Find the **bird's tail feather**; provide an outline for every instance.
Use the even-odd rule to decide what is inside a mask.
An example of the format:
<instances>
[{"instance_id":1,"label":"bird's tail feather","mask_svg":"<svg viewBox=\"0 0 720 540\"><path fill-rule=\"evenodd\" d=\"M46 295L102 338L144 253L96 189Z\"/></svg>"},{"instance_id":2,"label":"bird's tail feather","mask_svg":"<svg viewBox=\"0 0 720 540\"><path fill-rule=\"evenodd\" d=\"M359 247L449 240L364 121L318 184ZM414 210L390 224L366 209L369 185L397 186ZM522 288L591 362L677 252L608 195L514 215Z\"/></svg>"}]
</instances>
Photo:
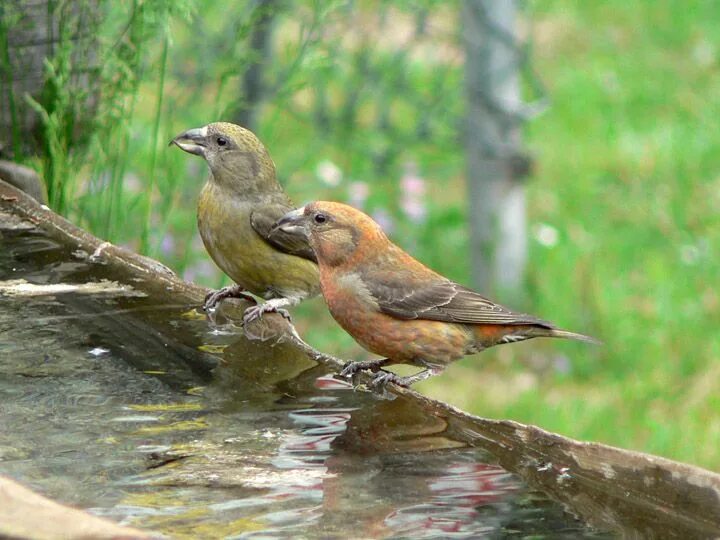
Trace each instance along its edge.
<instances>
[{"instance_id":1,"label":"bird's tail feather","mask_svg":"<svg viewBox=\"0 0 720 540\"><path fill-rule=\"evenodd\" d=\"M594 344L599 345L603 343L600 340L586 335L568 331L559 329L551 329L548 335L549 337L553 337L576 340Z\"/></svg>"}]
</instances>

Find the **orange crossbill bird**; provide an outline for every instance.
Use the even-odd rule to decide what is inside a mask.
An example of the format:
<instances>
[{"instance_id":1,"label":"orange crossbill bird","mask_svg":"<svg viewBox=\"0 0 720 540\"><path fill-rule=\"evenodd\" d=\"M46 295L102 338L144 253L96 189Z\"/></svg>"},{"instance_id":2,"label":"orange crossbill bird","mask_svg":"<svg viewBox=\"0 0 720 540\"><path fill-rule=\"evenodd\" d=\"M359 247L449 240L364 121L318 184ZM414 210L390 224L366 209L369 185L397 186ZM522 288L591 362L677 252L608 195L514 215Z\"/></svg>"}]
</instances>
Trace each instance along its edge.
<instances>
[{"instance_id":1,"label":"orange crossbill bird","mask_svg":"<svg viewBox=\"0 0 720 540\"><path fill-rule=\"evenodd\" d=\"M340 375L350 377L359 370L368 369L374 371L373 385L383 385L390 382L406 386L440 372L452 361L497 345L539 337L556 337L595 342L594 338L559 329L553 324L530 315L514 312L442 276L423 265L389 240L376 222L362 212L344 204L318 201L289 213L275 224L275 229L294 234L307 236L318 260L322 293L334 318L361 346L385 358L379 360L348 363ZM425 369L415 375L403 377L379 369L390 364L411 364Z\"/></svg>"},{"instance_id":2,"label":"orange crossbill bird","mask_svg":"<svg viewBox=\"0 0 720 540\"><path fill-rule=\"evenodd\" d=\"M271 230L276 221L295 207L276 179L275 166L266 148L252 132L232 123L216 122L201 128L190 129L170 141L186 152L204 157L210 169L210 176L199 197L197 215L199 231L206 249L214 261L237 284L211 293L205 298L204 309L211 311L221 299L229 297L242 297L254 301L247 291L268 301L263 304L248 308L243 316L246 322L260 317L264 312L273 311L290 318L283 306L290 306L319 293L319 274L314 255L305 238L278 230Z\"/></svg>"}]
</instances>

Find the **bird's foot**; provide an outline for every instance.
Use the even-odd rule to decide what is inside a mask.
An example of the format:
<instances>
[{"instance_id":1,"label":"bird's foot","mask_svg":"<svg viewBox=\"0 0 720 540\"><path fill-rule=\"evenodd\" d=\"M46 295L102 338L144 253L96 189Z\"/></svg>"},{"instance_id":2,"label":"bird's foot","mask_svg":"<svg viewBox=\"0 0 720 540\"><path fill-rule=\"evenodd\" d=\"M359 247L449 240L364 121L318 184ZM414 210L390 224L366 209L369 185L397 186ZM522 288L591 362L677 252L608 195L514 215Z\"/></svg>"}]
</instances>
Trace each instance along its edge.
<instances>
[{"instance_id":1,"label":"bird's foot","mask_svg":"<svg viewBox=\"0 0 720 540\"><path fill-rule=\"evenodd\" d=\"M407 388L412 384L411 377L403 377L391 372L385 371L380 371L374 375L369 384L370 387L377 390L384 390L389 383L393 383L399 386Z\"/></svg>"},{"instance_id":2,"label":"bird's foot","mask_svg":"<svg viewBox=\"0 0 720 540\"><path fill-rule=\"evenodd\" d=\"M351 379L360 371L369 369L374 372L378 372L388 361L386 358L381 360L360 361L354 362L349 362L345 364L340 374L341 377Z\"/></svg>"},{"instance_id":3,"label":"bird's foot","mask_svg":"<svg viewBox=\"0 0 720 540\"><path fill-rule=\"evenodd\" d=\"M292 323L291 314L285 309L276 306L270 303L265 303L258 305L252 306L246 309L243 316L243 323L248 324L260 319L264 313L271 312L277 313Z\"/></svg>"},{"instance_id":4,"label":"bird's foot","mask_svg":"<svg viewBox=\"0 0 720 540\"><path fill-rule=\"evenodd\" d=\"M388 383L393 383L404 388L408 388L415 383L426 379L436 373L430 369L426 369L414 375L403 377L391 372L385 371L381 371L375 374L369 385L372 389L385 389Z\"/></svg>"},{"instance_id":5,"label":"bird's foot","mask_svg":"<svg viewBox=\"0 0 720 540\"><path fill-rule=\"evenodd\" d=\"M256 304L256 299L246 292L243 288L238 285L232 285L210 292L205 298L203 306L203 310L207 313L213 311L222 300L226 298L242 298Z\"/></svg>"}]
</instances>

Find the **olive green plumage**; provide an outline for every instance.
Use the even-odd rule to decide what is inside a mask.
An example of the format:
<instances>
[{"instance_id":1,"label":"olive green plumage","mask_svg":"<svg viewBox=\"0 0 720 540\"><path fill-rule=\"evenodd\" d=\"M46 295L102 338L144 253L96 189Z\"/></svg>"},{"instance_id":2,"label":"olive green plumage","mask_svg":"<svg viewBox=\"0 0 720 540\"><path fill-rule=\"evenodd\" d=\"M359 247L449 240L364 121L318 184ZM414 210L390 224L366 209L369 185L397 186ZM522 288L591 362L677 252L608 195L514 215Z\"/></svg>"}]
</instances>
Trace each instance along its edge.
<instances>
[{"instance_id":1,"label":"olive green plumage","mask_svg":"<svg viewBox=\"0 0 720 540\"><path fill-rule=\"evenodd\" d=\"M206 308L212 308L222 297L242 295L241 291L247 291L270 301L251 313L253 319L264 311L278 311L281 306L292 305L319 292L319 275L313 253L305 239L272 230L273 223L295 207L278 182L274 164L266 148L252 132L232 123L216 122L204 127L188 130L171 141L187 152L204 157L210 169L210 175L200 195L198 205L198 228L204 244L213 261L240 287L224 289L206 299Z\"/></svg>"}]
</instances>

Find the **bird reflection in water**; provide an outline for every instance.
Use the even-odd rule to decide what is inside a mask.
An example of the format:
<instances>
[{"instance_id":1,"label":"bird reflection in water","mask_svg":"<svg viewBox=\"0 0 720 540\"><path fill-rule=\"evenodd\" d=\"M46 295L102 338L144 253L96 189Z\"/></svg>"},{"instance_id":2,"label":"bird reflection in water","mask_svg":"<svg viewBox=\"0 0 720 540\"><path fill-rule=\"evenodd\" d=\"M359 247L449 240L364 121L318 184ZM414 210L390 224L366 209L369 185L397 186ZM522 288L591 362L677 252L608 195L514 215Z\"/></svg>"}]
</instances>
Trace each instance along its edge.
<instances>
[{"instance_id":1,"label":"bird reflection in water","mask_svg":"<svg viewBox=\"0 0 720 540\"><path fill-rule=\"evenodd\" d=\"M404 399L380 400L365 394L361 407L333 407L329 401L326 407L307 408L290 411L289 418L299 430L283 434L273 465L279 469L302 471L274 490L276 500L301 499L314 501L314 505L268 517L277 527L289 527L302 511L304 521L311 518L325 535L347 530L348 518L356 524L358 534L382 537L387 535L404 534L421 537L453 533L460 536L470 536L497 529L501 525L479 519L482 506L498 504L520 487L519 481L499 466L481 462L483 454L456 441L448 433L447 422L442 417L426 415ZM328 376L316 379L314 386L331 394L344 393L351 388L347 383Z\"/></svg>"},{"instance_id":2,"label":"bird reflection in water","mask_svg":"<svg viewBox=\"0 0 720 540\"><path fill-rule=\"evenodd\" d=\"M396 533L401 532L416 538L455 533L454 537L494 532L503 525L497 518L501 513L494 514L492 520L482 520L481 507L502 502L508 494L518 491L518 484L508 472L496 465L477 463L455 463L445 469L445 474L428 480L429 497L427 502L407 506L394 511L385 518L385 525Z\"/></svg>"}]
</instances>

